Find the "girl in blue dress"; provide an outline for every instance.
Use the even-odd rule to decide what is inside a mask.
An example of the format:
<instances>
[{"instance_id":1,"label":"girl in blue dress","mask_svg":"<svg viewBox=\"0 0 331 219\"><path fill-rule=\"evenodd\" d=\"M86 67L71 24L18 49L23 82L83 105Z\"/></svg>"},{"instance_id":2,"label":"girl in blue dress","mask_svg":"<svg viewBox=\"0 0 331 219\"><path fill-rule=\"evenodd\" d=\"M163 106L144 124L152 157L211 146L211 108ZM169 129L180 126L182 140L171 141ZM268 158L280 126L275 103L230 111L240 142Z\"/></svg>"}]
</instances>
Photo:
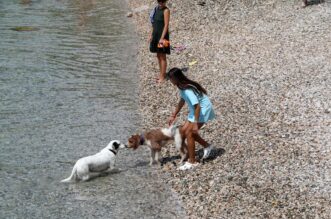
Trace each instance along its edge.
<instances>
[{"instance_id":1,"label":"girl in blue dress","mask_svg":"<svg viewBox=\"0 0 331 219\"><path fill-rule=\"evenodd\" d=\"M191 169L199 164L195 161L195 141L201 144L204 148L204 152L203 159L208 158L213 148L214 147L207 142L199 135L198 130L207 122L215 118L215 116L212 104L208 98L206 90L198 83L187 78L180 69L176 68L172 68L167 74L167 78L170 79L171 83L179 88L179 92L181 98L175 110L172 114L169 119L169 126L175 121L177 115L185 104L186 103L189 109L189 112L187 120L184 124L182 129L184 137L183 142L187 139L188 152L189 158L187 162L183 166L179 167L180 170L184 170Z\"/></svg>"}]
</instances>

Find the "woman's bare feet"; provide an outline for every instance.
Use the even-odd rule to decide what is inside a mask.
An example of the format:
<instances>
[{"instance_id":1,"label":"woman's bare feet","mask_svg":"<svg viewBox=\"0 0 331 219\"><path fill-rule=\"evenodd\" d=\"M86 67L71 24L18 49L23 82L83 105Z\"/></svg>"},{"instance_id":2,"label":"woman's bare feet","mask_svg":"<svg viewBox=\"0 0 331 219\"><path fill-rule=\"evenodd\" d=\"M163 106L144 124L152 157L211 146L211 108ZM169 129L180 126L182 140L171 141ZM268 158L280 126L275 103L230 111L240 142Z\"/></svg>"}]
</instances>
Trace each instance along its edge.
<instances>
[{"instance_id":1,"label":"woman's bare feet","mask_svg":"<svg viewBox=\"0 0 331 219\"><path fill-rule=\"evenodd\" d=\"M164 83L165 82L165 78L163 77L161 77L157 79L157 83L160 84Z\"/></svg>"},{"instance_id":2,"label":"woman's bare feet","mask_svg":"<svg viewBox=\"0 0 331 219\"><path fill-rule=\"evenodd\" d=\"M157 82L159 84L163 84L165 81L165 79L158 79Z\"/></svg>"}]
</instances>

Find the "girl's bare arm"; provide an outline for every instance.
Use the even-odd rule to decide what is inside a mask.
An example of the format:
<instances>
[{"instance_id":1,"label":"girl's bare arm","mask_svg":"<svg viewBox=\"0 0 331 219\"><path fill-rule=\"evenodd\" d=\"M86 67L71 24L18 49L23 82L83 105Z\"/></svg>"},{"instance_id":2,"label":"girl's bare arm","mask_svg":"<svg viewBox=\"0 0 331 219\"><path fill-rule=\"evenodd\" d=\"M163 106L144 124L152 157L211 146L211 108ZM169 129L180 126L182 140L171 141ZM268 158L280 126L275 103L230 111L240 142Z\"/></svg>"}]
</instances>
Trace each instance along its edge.
<instances>
[{"instance_id":1,"label":"girl's bare arm","mask_svg":"<svg viewBox=\"0 0 331 219\"><path fill-rule=\"evenodd\" d=\"M164 12L164 26L162 34L160 40L160 42L164 40L165 36L168 31L170 18L170 11L169 9L165 9Z\"/></svg>"},{"instance_id":2,"label":"girl's bare arm","mask_svg":"<svg viewBox=\"0 0 331 219\"><path fill-rule=\"evenodd\" d=\"M177 105L176 109L175 110L173 114L172 112L172 114L168 120L170 126L175 120L177 115L180 111L184 105L185 103L184 99L181 98L178 104Z\"/></svg>"},{"instance_id":3,"label":"girl's bare arm","mask_svg":"<svg viewBox=\"0 0 331 219\"><path fill-rule=\"evenodd\" d=\"M185 100L181 98L177 105L177 106L174 113L172 114L175 118L177 115L185 104Z\"/></svg>"}]
</instances>

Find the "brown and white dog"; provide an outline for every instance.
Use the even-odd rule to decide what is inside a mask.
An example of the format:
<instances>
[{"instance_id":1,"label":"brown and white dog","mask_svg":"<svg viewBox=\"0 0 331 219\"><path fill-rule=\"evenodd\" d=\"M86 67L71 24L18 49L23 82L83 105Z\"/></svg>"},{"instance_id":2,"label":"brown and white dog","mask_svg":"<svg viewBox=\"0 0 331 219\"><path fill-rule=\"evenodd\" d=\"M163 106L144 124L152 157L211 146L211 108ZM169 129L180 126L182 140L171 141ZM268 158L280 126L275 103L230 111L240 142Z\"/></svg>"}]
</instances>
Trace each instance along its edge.
<instances>
[{"instance_id":1,"label":"brown and white dog","mask_svg":"<svg viewBox=\"0 0 331 219\"><path fill-rule=\"evenodd\" d=\"M176 148L180 153L181 159L180 164L187 158L187 149L185 144L182 140L182 136L181 134L180 127L174 125L167 128L149 130L141 134L137 134L133 135L128 139L128 143L127 147L130 148L137 149L141 145L148 145L151 151L150 164L151 165L155 162L160 165L160 156L161 148L168 144L170 141L174 141Z\"/></svg>"}]
</instances>

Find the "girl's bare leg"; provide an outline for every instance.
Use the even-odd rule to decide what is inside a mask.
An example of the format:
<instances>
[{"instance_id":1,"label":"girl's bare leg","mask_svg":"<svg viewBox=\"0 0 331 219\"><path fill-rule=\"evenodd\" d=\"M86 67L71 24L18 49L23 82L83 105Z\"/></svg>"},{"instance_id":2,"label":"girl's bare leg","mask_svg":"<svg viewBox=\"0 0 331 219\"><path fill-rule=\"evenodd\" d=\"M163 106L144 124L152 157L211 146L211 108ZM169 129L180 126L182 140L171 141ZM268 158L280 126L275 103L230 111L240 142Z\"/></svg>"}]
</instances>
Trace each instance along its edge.
<instances>
[{"instance_id":1,"label":"girl's bare leg","mask_svg":"<svg viewBox=\"0 0 331 219\"><path fill-rule=\"evenodd\" d=\"M193 137L195 141L196 141L200 144L205 148L209 146L209 143L204 140L198 133L193 133Z\"/></svg>"},{"instance_id":2,"label":"girl's bare leg","mask_svg":"<svg viewBox=\"0 0 331 219\"><path fill-rule=\"evenodd\" d=\"M195 161L195 141L193 137L192 132L189 130L188 129L189 122L187 120L182 127L183 139L183 144L185 144L185 139L187 139L187 144L188 160L190 163L194 163Z\"/></svg>"},{"instance_id":3,"label":"girl's bare leg","mask_svg":"<svg viewBox=\"0 0 331 219\"><path fill-rule=\"evenodd\" d=\"M194 133L193 138L194 136L195 141L196 141L200 144L205 148L209 146L209 143L204 140L198 133ZM203 123L198 123L198 128L200 131L201 127L205 124Z\"/></svg>"},{"instance_id":4,"label":"girl's bare leg","mask_svg":"<svg viewBox=\"0 0 331 219\"><path fill-rule=\"evenodd\" d=\"M188 152L188 157L189 157L188 161L193 164L194 162L195 164L195 140L193 136L193 133L192 132L188 132L187 136Z\"/></svg>"},{"instance_id":5,"label":"girl's bare leg","mask_svg":"<svg viewBox=\"0 0 331 219\"><path fill-rule=\"evenodd\" d=\"M180 155L181 157L180 164L184 162L184 160L188 158L188 148L185 142L186 138L185 136L186 135L182 136L182 144L180 150Z\"/></svg>"},{"instance_id":6,"label":"girl's bare leg","mask_svg":"<svg viewBox=\"0 0 331 219\"><path fill-rule=\"evenodd\" d=\"M161 70L161 59L160 55L162 54L158 53L157 52L157 56L160 72Z\"/></svg>"},{"instance_id":7,"label":"girl's bare leg","mask_svg":"<svg viewBox=\"0 0 331 219\"><path fill-rule=\"evenodd\" d=\"M159 83L162 83L165 79L166 74L167 64L166 54L162 53L158 53L159 59L160 70Z\"/></svg>"},{"instance_id":8,"label":"girl's bare leg","mask_svg":"<svg viewBox=\"0 0 331 219\"><path fill-rule=\"evenodd\" d=\"M190 122L186 121L188 122L185 122L182 128L182 131L185 137L184 136L184 140L186 137L187 141L187 145L189 160L190 163L195 163L195 141L202 145L205 148L209 146L210 144L203 139L198 133L199 132L193 132L193 131L188 129L188 126ZM198 123L198 129L200 130L204 123Z\"/></svg>"}]
</instances>

